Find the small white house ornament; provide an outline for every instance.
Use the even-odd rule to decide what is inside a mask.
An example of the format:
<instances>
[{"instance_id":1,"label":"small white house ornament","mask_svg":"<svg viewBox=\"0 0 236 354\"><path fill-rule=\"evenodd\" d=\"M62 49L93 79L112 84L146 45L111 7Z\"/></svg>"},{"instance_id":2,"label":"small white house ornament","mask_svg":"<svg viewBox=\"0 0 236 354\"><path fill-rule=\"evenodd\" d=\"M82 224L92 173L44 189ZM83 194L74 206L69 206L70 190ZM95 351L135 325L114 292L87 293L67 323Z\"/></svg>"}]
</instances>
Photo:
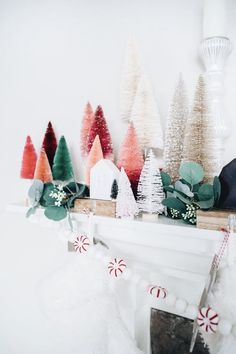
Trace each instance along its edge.
<instances>
[{"instance_id":1,"label":"small white house ornament","mask_svg":"<svg viewBox=\"0 0 236 354\"><path fill-rule=\"evenodd\" d=\"M111 190L113 182L116 178L117 182L118 182L120 172L119 170L114 164L111 160L106 159L102 159L96 163L92 168L90 172L90 198L95 199L110 200L111 198Z\"/></svg>"}]
</instances>

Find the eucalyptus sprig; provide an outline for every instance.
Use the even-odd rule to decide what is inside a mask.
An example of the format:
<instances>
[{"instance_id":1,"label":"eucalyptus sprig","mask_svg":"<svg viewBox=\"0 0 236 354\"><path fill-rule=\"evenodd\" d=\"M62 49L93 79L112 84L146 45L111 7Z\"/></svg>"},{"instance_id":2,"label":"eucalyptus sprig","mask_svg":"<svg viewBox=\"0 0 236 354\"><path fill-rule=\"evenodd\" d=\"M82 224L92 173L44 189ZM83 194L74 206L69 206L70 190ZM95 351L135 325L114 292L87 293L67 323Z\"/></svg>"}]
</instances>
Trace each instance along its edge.
<instances>
[{"instance_id":1,"label":"eucalyptus sprig","mask_svg":"<svg viewBox=\"0 0 236 354\"><path fill-rule=\"evenodd\" d=\"M75 182L71 182L67 185L50 183L44 183L39 180L34 180L29 190L29 195L31 207L27 212L26 216L28 217L34 213L37 207L41 207L45 208L44 215L49 219L56 221L60 221L68 216L69 225L71 223L70 214L71 208L73 208L75 199L80 198L89 197L89 190L86 185Z\"/></svg>"},{"instance_id":2,"label":"eucalyptus sprig","mask_svg":"<svg viewBox=\"0 0 236 354\"><path fill-rule=\"evenodd\" d=\"M199 164L194 162L187 162L181 164L179 171L179 176L182 177L173 184L169 175L165 172L161 172L161 175L164 189L166 193L166 198L161 203L167 207L168 215L173 218L181 218L186 222L192 224L196 224L196 213L197 209L207 210L216 205L219 199L221 187L218 176L214 178L213 184L203 183L204 175L203 167Z\"/></svg>"}]
</instances>

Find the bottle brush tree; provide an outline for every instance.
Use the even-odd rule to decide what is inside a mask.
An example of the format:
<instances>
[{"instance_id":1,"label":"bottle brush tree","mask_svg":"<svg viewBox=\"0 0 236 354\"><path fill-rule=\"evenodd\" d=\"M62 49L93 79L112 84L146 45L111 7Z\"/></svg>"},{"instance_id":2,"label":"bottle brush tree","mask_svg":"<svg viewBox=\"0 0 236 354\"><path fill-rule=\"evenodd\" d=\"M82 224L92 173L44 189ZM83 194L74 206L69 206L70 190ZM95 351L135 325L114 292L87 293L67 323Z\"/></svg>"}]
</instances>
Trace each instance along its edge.
<instances>
[{"instance_id":1,"label":"bottle brush tree","mask_svg":"<svg viewBox=\"0 0 236 354\"><path fill-rule=\"evenodd\" d=\"M90 185L90 171L93 166L99 161L102 159L103 159L103 155L102 148L100 142L99 136L98 135L96 136L91 149L88 156L86 163L85 177L85 181L86 185Z\"/></svg>"},{"instance_id":2,"label":"bottle brush tree","mask_svg":"<svg viewBox=\"0 0 236 354\"><path fill-rule=\"evenodd\" d=\"M126 173L125 172L124 168L121 168L121 171L119 179L118 188L118 193L116 201L116 216L122 218L133 218L138 213L138 209L137 204L135 200L134 195L132 191L129 179Z\"/></svg>"},{"instance_id":3,"label":"bottle brush tree","mask_svg":"<svg viewBox=\"0 0 236 354\"><path fill-rule=\"evenodd\" d=\"M53 170L52 168L53 179L59 181L68 181L74 179L74 175L73 170L72 163L68 147L64 136L62 136L59 141L55 155L53 163Z\"/></svg>"},{"instance_id":4,"label":"bottle brush tree","mask_svg":"<svg viewBox=\"0 0 236 354\"><path fill-rule=\"evenodd\" d=\"M183 158L183 146L186 124L189 112L187 95L184 81L181 74L180 75L168 113L167 120L165 135L164 156L165 171L170 175L172 180L175 181L179 178L179 169L181 162Z\"/></svg>"},{"instance_id":5,"label":"bottle brush tree","mask_svg":"<svg viewBox=\"0 0 236 354\"><path fill-rule=\"evenodd\" d=\"M160 115L158 109L151 85L145 76L142 76L139 82L132 110L131 117L131 121L133 121L137 134L140 145L142 149L146 150L150 148L154 148L163 149L163 133L160 119Z\"/></svg>"},{"instance_id":6,"label":"bottle brush tree","mask_svg":"<svg viewBox=\"0 0 236 354\"><path fill-rule=\"evenodd\" d=\"M211 114L207 96L207 88L203 77L200 75L196 88L193 107L186 125L183 153L183 161L186 162L194 161L202 166L205 173L205 176L204 180L211 182L216 174L217 176L219 172L219 158L216 131L214 124L212 113Z\"/></svg>"},{"instance_id":7,"label":"bottle brush tree","mask_svg":"<svg viewBox=\"0 0 236 354\"><path fill-rule=\"evenodd\" d=\"M143 166L144 161L142 151L140 146L138 140L134 126L132 122L130 122L128 128L127 133L120 149L117 163L118 169L123 167L131 183L132 188L135 195L136 195L137 187L139 179Z\"/></svg>"},{"instance_id":8,"label":"bottle brush tree","mask_svg":"<svg viewBox=\"0 0 236 354\"><path fill-rule=\"evenodd\" d=\"M140 177L137 193L137 201L138 207L140 212L144 212L154 214L158 213L159 214L164 211L164 207L162 203L165 197L162 181L159 169L157 167L157 161L152 150L150 150L146 158Z\"/></svg>"},{"instance_id":9,"label":"bottle brush tree","mask_svg":"<svg viewBox=\"0 0 236 354\"><path fill-rule=\"evenodd\" d=\"M51 169L46 153L43 148L42 148L38 157L37 161L34 175L34 179L36 179L40 180L44 183L48 183L53 181Z\"/></svg>"},{"instance_id":10,"label":"bottle brush tree","mask_svg":"<svg viewBox=\"0 0 236 354\"><path fill-rule=\"evenodd\" d=\"M95 113L94 120L89 133L88 140L88 151L92 150L91 149L96 136L98 135L100 140L100 142L102 149L104 158L108 158L112 159L113 157L113 150L110 133L107 124L103 111L101 106L98 106Z\"/></svg>"},{"instance_id":11,"label":"bottle brush tree","mask_svg":"<svg viewBox=\"0 0 236 354\"><path fill-rule=\"evenodd\" d=\"M130 38L128 43L123 70L122 80L121 87L121 119L125 122L129 122L131 118L131 114L139 82L141 75L141 63L139 55L136 44L134 40Z\"/></svg>"},{"instance_id":12,"label":"bottle brush tree","mask_svg":"<svg viewBox=\"0 0 236 354\"><path fill-rule=\"evenodd\" d=\"M80 138L81 148L81 153L82 157L86 157L87 156L89 151L88 146L88 139L90 130L94 120L94 113L91 104L88 102L85 108L84 114L81 127L81 134Z\"/></svg>"},{"instance_id":13,"label":"bottle brush tree","mask_svg":"<svg viewBox=\"0 0 236 354\"><path fill-rule=\"evenodd\" d=\"M57 147L57 141L53 127L51 122L49 121L45 135L43 140L42 147L47 155L50 166L52 168L54 158Z\"/></svg>"},{"instance_id":14,"label":"bottle brush tree","mask_svg":"<svg viewBox=\"0 0 236 354\"><path fill-rule=\"evenodd\" d=\"M118 184L116 179L114 179L111 189L111 199L115 199L117 198L118 190Z\"/></svg>"},{"instance_id":15,"label":"bottle brush tree","mask_svg":"<svg viewBox=\"0 0 236 354\"><path fill-rule=\"evenodd\" d=\"M37 154L33 144L30 136L27 136L23 152L22 161L21 166L20 177L24 179L33 179L34 177L35 168L37 159Z\"/></svg>"}]
</instances>

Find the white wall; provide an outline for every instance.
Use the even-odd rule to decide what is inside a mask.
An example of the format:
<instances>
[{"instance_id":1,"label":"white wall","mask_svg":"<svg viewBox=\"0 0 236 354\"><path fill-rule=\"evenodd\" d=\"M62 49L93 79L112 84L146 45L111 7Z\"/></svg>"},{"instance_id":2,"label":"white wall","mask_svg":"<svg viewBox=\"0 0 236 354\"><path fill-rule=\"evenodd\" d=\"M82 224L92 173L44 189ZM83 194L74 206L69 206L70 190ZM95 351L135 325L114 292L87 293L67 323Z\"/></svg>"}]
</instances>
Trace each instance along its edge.
<instances>
[{"instance_id":1,"label":"white wall","mask_svg":"<svg viewBox=\"0 0 236 354\"><path fill-rule=\"evenodd\" d=\"M109 125L116 151L123 138L125 127L120 121L119 110L119 90L125 46L130 32L135 35L140 48L144 69L152 82L164 124L168 106L179 72L183 73L191 96L198 75L202 70L202 65L198 55L198 50L201 39L201 1L192 0L138 1L93 0L87 1L34 1L18 0L12 1L0 0L0 43L1 47L0 66L0 116L5 129L1 129L1 153L3 157L1 177L12 186L7 191L7 199L14 200L19 197L23 182L18 179L22 152L26 135L31 133L35 146L39 149L48 120L52 120L58 137L64 133L72 150L78 177L83 178L79 147L80 125L85 104L89 99L94 107L98 104L102 104ZM227 108L233 120L235 110L234 89L236 78L234 65L236 52L233 52L226 67ZM236 3L232 0L228 0L230 7L229 30L231 38L236 34L235 16L236 12ZM234 141L232 136L226 146L225 160L230 160L235 154L232 145Z\"/></svg>"},{"instance_id":2,"label":"white wall","mask_svg":"<svg viewBox=\"0 0 236 354\"><path fill-rule=\"evenodd\" d=\"M133 33L138 41L145 70L153 84L164 124L169 102L179 71L183 72L191 96L198 75L203 68L198 56L198 50L201 39L201 11L202 1L198 0L115 0L54 0L31 1L21 0L0 0L0 110L1 124L0 139L1 183L1 203L4 207L8 201L17 201L24 198L25 182L19 179L21 156L26 135L30 133L35 144L39 149L48 121L52 120L58 137L64 133L71 148L78 178L83 178L79 147L80 125L84 106L89 99L94 107L98 104L102 104L110 128L116 150L121 142L126 128L119 118L119 89L125 45L129 34ZM0 278L1 282L0 303L4 310L4 321L0 320L0 344L4 336L4 352L0 350L1 354L32 354L35 343L41 337L45 343L44 353L51 353L43 328L43 323L34 300L32 279L38 279L63 262L64 253L61 248L61 244L50 244L50 250L55 249L52 259L49 251L43 258L43 250L47 247L50 234L34 226L27 226L27 222L21 220L22 216L10 219L9 215L1 214L3 235L1 237L0 255L1 265ZM232 121L232 134L226 144L225 162L236 156L236 144L234 136L236 125L234 117L236 110L235 90L236 84L236 51L234 50L229 59L226 69L226 106ZM229 35L234 44L236 33L236 1L229 0ZM26 349L27 331L31 334L30 344ZM16 334L13 346L12 328ZM37 329L41 330L37 338Z\"/></svg>"}]
</instances>

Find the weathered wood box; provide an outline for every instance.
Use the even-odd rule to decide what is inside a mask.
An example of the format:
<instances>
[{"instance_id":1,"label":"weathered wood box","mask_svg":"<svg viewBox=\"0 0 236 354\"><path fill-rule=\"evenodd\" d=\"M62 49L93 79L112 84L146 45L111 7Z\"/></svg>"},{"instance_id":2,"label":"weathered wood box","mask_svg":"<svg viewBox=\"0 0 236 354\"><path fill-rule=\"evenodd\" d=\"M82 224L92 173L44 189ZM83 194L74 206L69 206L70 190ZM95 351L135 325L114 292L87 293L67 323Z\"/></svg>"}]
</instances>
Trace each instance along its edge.
<instances>
[{"instance_id":1,"label":"weathered wood box","mask_svg":"<svg viewBox=\"0 0 236 354\"><path fill-rule=\"evenodd\" d=\"M115 217L116 215L116 201L110 200L102 200L96 199L84 198L82 199L76 199L75 202L74 206L73 211L79 213L86 213L93 212L95 216L96 215L101 216Z\"/></svg>"},{"instance_id":2,"label":"weathered wood box","mask_svg":"<svg viewBox=\"0 0 236 354\"><path fill-rule=\"evenodd\" d=\"M218 210L214 209L216 210L205 211L199 210L197 212L197 228L213 230L221 230L221 228L227 228L228 226L228 217L230 214L235 216L236 218L236 211L224 210ZM236 232L236 224L234 227L234 232Z\"/></svg>"}]
</instances>

